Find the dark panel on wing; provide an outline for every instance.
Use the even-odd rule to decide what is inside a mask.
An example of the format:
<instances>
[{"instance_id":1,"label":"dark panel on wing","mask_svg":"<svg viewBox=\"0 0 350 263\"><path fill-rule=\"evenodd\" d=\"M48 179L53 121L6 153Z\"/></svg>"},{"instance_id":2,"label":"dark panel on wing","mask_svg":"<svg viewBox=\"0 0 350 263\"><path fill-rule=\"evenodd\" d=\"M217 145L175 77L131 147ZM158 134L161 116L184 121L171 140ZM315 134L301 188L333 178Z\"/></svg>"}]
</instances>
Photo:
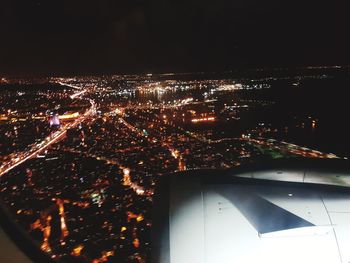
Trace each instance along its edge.
<instances>
[{"instance_id":1,"label":"dark panel on wing","mask_svg":"<svg viewBox=\"0 0 350 263\"><path fill-rule=\"evenodd\" d=\"M225 194L226 198L231 201L254 227L258 232L260 234L297 228L315 226L315 225L304 219L280 207L257 195L248 191L238 190L234 192L229 194Z\"/></svg>"}]
</instances>

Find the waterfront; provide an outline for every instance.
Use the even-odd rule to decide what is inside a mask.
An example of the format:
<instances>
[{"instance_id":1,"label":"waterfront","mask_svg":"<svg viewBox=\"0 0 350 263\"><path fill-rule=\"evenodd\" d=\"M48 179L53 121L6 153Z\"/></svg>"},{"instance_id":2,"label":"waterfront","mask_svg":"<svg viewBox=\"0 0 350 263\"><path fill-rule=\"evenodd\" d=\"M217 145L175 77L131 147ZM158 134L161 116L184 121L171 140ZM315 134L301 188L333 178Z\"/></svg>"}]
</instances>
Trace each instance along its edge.
<instances>
[{"instance_id":1,"label":"waterfront","mask_svg":"<svg viewBox=\"0 0 350 263\"><path fill-rule=\"evenodd\" d=\"M313 75L299 75L288 78L283 77L263 78L209 78L194 76L154 76L144 75L122 76L97 76L62 78L57 77L26 81L3 79L1 88L0 129L5 136L1 138L0 197L17 221L51 257L65 261L102 262L148 262L150 251L150 235L153 191L160 176L174 172L199 169L226 169L255 162L279 158L347 158L349 154L347 131L344 118L346 102L341 85L349 84L349 76L324 75L317 72ZM317 89L319 97L312 96Z\"/></svg>"}]
</instances>

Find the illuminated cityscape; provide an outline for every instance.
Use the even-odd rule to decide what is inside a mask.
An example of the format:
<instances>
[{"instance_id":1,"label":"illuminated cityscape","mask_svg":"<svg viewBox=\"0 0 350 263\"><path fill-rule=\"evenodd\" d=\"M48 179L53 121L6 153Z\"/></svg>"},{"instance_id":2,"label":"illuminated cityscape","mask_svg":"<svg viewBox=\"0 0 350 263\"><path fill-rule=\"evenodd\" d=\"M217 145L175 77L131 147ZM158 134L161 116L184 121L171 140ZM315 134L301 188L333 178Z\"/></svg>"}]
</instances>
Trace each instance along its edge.
<instances>
[{"instance_id":1,"label":"illuminated cityscape","mask_svg":"<svg viewBox=\"0 0 350 263\"><path fill-rule=\"evenodd\" d=\"M162 205L157 205L158 194L164 190L166 204L172 187L164 184L169 178L208 173L208 177L228 174L255 184L255 179L285 182L286 174L276 170L276 176L237 175L238 171L255 167L259 170L268 165L282 164L317 163L348 166L350 172L350 128L348 124L350 75L350 39L347 34L349 22L349 1L251 1L241 0L206 1L138 0L134 1L106 0L64 0L56 1L34 0L8 0L1 2L0 21L0 262L13 263L39 262L122 263L154 263L156 255L157 214ZM336 187L350 186L350 180L335 172L321 180ZM298 177L306 186L313 181L305 173L299 172ZM176 231L180 241L193 232ZM258 246L247 253L259 259ZM280 249L273 247L272 252L294 251L286 247ZM298 183L291 172L288 183ZM305 212L304 202L300 202L300 211ZM242 243L250 243L242 233ZM224 234L226 227L222 224L219 228ZM320 252L317 258L327 261ZM215 248L221 246L214 237ZM192 249L183 242L181 247ZM318 203L324 202L320 195Z\"/></svg>"},{"instance_id":2,"label":"illuminated cityscape","mask_svg":"<svg viewBox=\"0 0 350 263\"><path fill-rule=\"evenodd\" d=\"M311 144L310 138L316 134L323 121L322 117L306 111L302 113L288 111L283 121L272 113L277 109L282 110L279 100L268 95L276 86L287 85L286 89L306 89L310 82L318 83L333 77L322 74L300 75L290 78L278 77L250 78L206 78L195 75L134 75L60 78L56 77L27 80L2 78L0 94L0 128L2 136L0 146L0 197L15 219L50 257L67 262L137 262L148 262L150 255L150 235L152 223L152 198L157 181L162 175L179 171L202 169L226 169L258 161L280 158L347 158L348 154L318 143Z\"/></svg>"}]
</instances>

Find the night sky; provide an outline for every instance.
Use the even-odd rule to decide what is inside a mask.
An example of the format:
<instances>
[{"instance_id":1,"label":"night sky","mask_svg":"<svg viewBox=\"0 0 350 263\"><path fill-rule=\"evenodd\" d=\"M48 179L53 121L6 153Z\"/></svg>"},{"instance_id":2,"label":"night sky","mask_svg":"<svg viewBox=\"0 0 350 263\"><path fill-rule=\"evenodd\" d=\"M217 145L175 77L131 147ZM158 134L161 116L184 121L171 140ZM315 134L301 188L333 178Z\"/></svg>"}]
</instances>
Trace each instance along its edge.
<instances>
[{"instance_id":1,"label":"night sky","mask_svg":"<svg viewBox=\"0 0 350 263\"><path fill-rule=\"evenodd\" d=\"M69 74L155 72L218 71L244 68L313 65L349 64L349 29L350 21L347 7L339 1L291 0L125 0L91 0L1 0L0 13L0 74Z\"/></svg>"}]
</instances>

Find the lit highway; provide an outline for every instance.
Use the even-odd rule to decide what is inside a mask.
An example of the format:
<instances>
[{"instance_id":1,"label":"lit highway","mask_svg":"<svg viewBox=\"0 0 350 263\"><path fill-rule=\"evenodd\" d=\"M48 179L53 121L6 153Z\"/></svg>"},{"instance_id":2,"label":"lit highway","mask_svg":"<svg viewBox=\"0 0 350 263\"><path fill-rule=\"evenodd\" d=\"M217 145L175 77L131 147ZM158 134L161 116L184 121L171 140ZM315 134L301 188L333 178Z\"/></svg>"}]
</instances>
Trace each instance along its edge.
<instances>
[{"instance_id":1,"label":"lit highway","mask_svg":"<svg viewBox=\"0 0 350 263\"><path fill-rule=\"evenodd\" d=\"M85 113L76 119L74 121L63 126L56 132L52 133L39 143L34 144L29 151L18 153L16 158L8 162L1 165L0 168L0 177L21 164L30 159L35 158L43 151L53 144L54 144L65 138L67 130L71 129L76 127L87 118L91 116L96 110L96 105L93 100L89 99L91 106ZM78 94L82 95L81 91L74 94ZM85 89L84 92L85 94Z\"/></svg>"},{"instance_id":2,"label":"lit highway","mask_svg":"<svg viewBox=\"0 0 350 263\"><path fill-rule=\"evenodd\" d=\"M3 154L0 158L0 196L16 219L38 243L40 249L56 260L67 262L78 260L82 262L148 262L151 240L153 195L161 176L175 172L232 168L272 159L337 158L334 154L313 150L314 144L303 143L303 138L291 136L297 131L309 137L321 129L322 118L307 112L304 117L293 114L286 126L263 112L277 113L275 100L254 95L270 88L270 83L236 83L232 79L155 81L138 78L87 76L89 77L50 78L49 83L37 88L18 90L6 89L1 99L4 103L0 112L0 126L4 139L0 144ZM349 183L348 178L335 174L322 177L318 182L342 186ZM285 180L286 175L254 174L248 175L253 178ZM311 183L313 174L308 177L300 173L296 178ZM342 156L335 150L328 150ZM9 94L14 97L9 102ZM327 149L320 145L317 149ZM250 118L258 114L258 118Z\"/></svg>"}]
</instances>

